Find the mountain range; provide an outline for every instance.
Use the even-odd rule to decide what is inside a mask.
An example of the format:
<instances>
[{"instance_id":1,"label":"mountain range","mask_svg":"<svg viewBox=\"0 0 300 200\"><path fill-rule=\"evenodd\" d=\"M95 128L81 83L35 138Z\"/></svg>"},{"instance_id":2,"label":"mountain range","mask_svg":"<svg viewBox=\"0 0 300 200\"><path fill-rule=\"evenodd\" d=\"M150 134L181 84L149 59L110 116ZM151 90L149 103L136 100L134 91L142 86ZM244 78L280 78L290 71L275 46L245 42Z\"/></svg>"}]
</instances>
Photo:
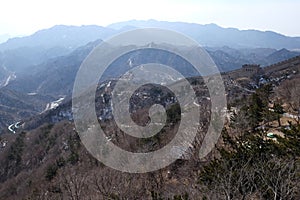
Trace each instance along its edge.
<instances>
[{"instance_id":1,"label":"mountain range","mask_svg":"<svg viewBox=\"0 0 300 200\"><path fill-rule=\"evenodd\" d=\"M223 28L215 24L210 24L204 25L180 22L168 22L151 20L143 21L132 20L113 24L103 27L95 25L73 26L57 25L48 29L38 31L30 36L13 38L10 39L0 45L0 67L5 66L9 71L25 73L32 65L36 65L46 61L46 60L60 56L67 55L79 47L96 40L101 39L103 40L121 32L139 28L152 27L169 29L183 33L197 41L202 46L212 48L210 47L218 48L227 47L236 49L239 51L245 49L259 49L260 53L264 49L274 49L279 50L284 48L290 50L296 50L300 49L300 37L289 37L273 32L268 31L246 30L240 30L232 28ZM252 57L253 61L260 61ZM261 64L270 64L268 63L258 63Z\"/></svg>"},{"instance_id":2,"label":"mountain range","mask_svg":"<svg viewBox=\"0 0 300 200\"><path fill-rule=\"evenodd\" d=\"M116 23L108 26L109 28L120 29L126 27L128 29L136 27L143 28L148 27L163 28L177 31L185 34L189 36L197 41L203 46L229 46L235 48L273 48L278 49L282 48L293 49L299 49L300 41L300 37L291 37L285 36L281 34L270 31L245 30L241 30L234 28L223 28L215 24L210 24L202 25L193 23L175 22L165 22L153 20L143 21L132 20L124 22Z\"/></svg>"},{"instance_id":3,"label":"mountain range","mask_svg":"<svg viewBox=\"0 0 300 200\"><path fill-rule=\"evenodd\" d=\"M16 98L16 92L25 102L18 105L24 105L23 108L11 109L11 117L1 124L6 125L11 121L21 119L23 115L20 111L28 108L28 105L33 106L33 112L29 112L26 116L42 112L44 107L49 103L64 96L71 96L73 85L76 74L82 62L92 49L107 38L119 33L137 28L150 27L164 28L174 30L185 34L196 40L203 45L214 61L221 72L224 72L240 68L244 64L258 64L265 66L291 58L300 54L300 53L291 49L300 49L299 37L289 37L281 35L277 33L257 31L252 30L246 31L241 31L237 29L227 28L223 28L213 24L203 25L179 22L162 22L153 20L143 21L139 21L133 20L114 24L104 27L94 25L86 26L72 26L58 25L51 28L39 31L29 36L10 39L0 45L0 89L5 95L5 101L2 101L0 106L11 108L10 101L14 102ZM34 94L40 98L36 108L32 102L32 98L25 98L30 94ZM147 57L142 54L139 56L133 55L139 64L147 61ZM115 68L111 73L116 75L122 73L122 69Z\"/></svg>"},{"instance_id":4,"label":"mountain range","mask_svg":"<svg viewBox=\"0 0 300 200\"><path fill-rule=\"evenodd\" d=\"M294 50L300 48L299 38L283 36L277 33L251 30L246 31L230 28L222 28L214 24L202 25L178 22L140 21L135 20L110 25L106 27L92 26L67 26L61 25L37 32L30 36L11 39L0 45L0 199L12 200L23 199L175 199L300 199L299 187L300 183L300 159L299 136L300 130L298 113L300 88L300 52ZM99 80L86 83L87 78L81 78L86 86L71 99L75 77L83 61L97 45L103 43L105 39L121 32L144 27L154 27L170 29L184 33L202 44L221 72L222 80L215 79L216 75L206 69L206 73L213 76L202 77L187 60L174 53L157 48L157 44L153 43L123 54L111 62ZM117 124L116 106L126 102L131 119L138 125L146 127L149 123L164 124L161 130L151 137L139 138L129 134ZM122 166L147 167L143 164L149 161L151 165L158 165L164 168L146 173L129 173L112 169L101 158L101 154L110 161L116 161ZM189 85L161 69L153 73L144 63L157 63L171 67L185 77ZM133 159L112 152L116 152L103 143L136 154L149 153L154 156ZM160 111L167 113L165 123L155 123L152 117L156 114L151 107L156 104L161 106ZM143 84L132 93L128 101L123 94L129 92L127 82L128 78ZM206 138L214 139L214 148L205 158L199 157L202 148L210 145ZM179 50L184 53L192 53L191 48L164 43L164 47ZM127 50L128 46L115 46L107 44L101 53L111 52L109 48L120 50ZM225 123L219 139L215 131L224 123L217 119L223 115ZM167 155L156 152L166 145L173 145ZM159 161L168 160L169 156L175 158L174 162L167 166L162 166ZM219 93L215 83L224 83L225 95ZM100 134L89 130L98 130L103 129L104 138L88 138ZM227 107L220 106L217 97L226 97ZM158 84L150 84L144 82L145 78L152 81L160 78ZM170 78L174 81L170 88L163 84ZM129 72L137 65L141 70L137 73ZM99 126L91 122L90 114L99 122ZM100 151L93 157L91 152L98 147ZM187 140L195 130L197 131L193 140ZM190 87L194 91L195 96L186 92ZM187 113L191 111L200 114L195 116ZM87 72L96 73L97 67ZM131 129L132 124L122 124ZM260 64L263 68L253 65L243 64ZM124 117L123 112L119 112L119 117ZM119 93L115 90L119 82ZM92 145L85 145L89 139ZM174 139L178 137L179 141L174 143ZM184 98L177 98L178 93ZM218 112L214 113L214 106ZM86 99L92 99L92 103Z\"/></svg>"},{"instance_id":5,"label":"mountain range","mask_svg":"<svg viewBox=\"0 0 300 200\"><path fill-rule=\"evenodd\" d=\"M265 60L260 58L257 54L264 55L268 53L267 56L274 52L284 48L291 51L300 49L300 37L289 37L273 32L268 31L246 30L240 30L233 28L223 28L215 24L210 24L204 25L180 22L168 22L151 20L143 21L132 20L113 24L103 27L95 25L73 26L57 25L48 29L38 31L30 36L13 38L10 39L0 45L0 68L4 67L9 71L22 74L30 71L33 65L38 65L50 59L69 54L79 47L85 45L90 42L100 39L104 40L118 33L138 28L152 27L169 29L180 32L189 36L198 42L204 47L218 49L230 55L225 55L221 52L216 52L215 55L220 55L224 57L228 57L232 56L237 59L236 55L240 53L241 60L253 62L264 65L270 64L274 60ZM229 47L238 51L227 51L225 47ZM293 56L285 54L282 60ZM237 61L233 68L237 67L242 63ZM244 56L248 59L243 60ZM234 62L227 62L230 63L234 64Z\"/></svg>"},{"instance_id":6,"label":"mountain range","mask_svg":"<svg viewBox=\"0 0 300 200\"><path fill-rule=\"evenodd\" d=\"M215 24L208 24L204 25L192 23L178 22L171 22L151 20L144 21L140 20L131 20L112 24L106 27L96 26L98 25L73 26L57 25L48 29L38 31L32 35L24 37L13 38L4 43L0 44L0 51L14 49L26 46L31 47L40 46L46 48L52 48L56 46L60 46L69 49L73 49L96 39L105 39L113 35L121 32L139 28L147 28L147 27L168 29L180 32L189 36L200 43L203 46L216 47L227 46L235 48L273 48L278 49L285 48L293 50L294 49L300 49L300 37L291 37L270 31L246 30L241 30L234 28L223 28Z\"/></svg>"}]
</instances>

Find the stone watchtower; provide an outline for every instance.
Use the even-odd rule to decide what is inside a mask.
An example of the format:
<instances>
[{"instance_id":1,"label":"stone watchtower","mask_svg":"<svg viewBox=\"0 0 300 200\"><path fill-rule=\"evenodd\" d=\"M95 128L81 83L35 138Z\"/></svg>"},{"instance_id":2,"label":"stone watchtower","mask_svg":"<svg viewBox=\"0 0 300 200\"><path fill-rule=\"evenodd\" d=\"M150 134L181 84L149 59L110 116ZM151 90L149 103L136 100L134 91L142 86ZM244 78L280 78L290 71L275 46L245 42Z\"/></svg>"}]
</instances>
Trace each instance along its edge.
<instances>
[{"instance_id":1,"label":"stone watchtower","mask_svg":"<svg viewBox=\"0 0 300 200\"><path fill-rule=\"evenodd\" d=\"M249 77L253 77L251 76L255 75L259 74L261 70L260 65L254 64L244 64L242 67L242 72L244 76Z\"/></svg>"}]
</instances>

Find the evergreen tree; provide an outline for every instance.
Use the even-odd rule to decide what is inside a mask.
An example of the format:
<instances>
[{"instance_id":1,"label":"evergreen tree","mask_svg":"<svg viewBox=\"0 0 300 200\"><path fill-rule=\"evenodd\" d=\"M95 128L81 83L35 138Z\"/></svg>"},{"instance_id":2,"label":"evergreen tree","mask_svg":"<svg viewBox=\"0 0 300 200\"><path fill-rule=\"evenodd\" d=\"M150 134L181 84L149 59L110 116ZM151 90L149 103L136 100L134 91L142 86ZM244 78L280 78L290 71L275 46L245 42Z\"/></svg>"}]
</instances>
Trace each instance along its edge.
<instances>
[{"instance_id":1,"label":"evergreen tree","mask_svg":"<svg viewBox=\"0 0 300 200\"><path fill-rule=\"evenodd\" d=\"M275 102L273 107L274 111L275 115L276 113L277 122L278 120L278 124L279 128L281 126L281 122L280 120L281 116L284 112L284 110L280 103L279 102Z\"/></svg>"}]
</instances>

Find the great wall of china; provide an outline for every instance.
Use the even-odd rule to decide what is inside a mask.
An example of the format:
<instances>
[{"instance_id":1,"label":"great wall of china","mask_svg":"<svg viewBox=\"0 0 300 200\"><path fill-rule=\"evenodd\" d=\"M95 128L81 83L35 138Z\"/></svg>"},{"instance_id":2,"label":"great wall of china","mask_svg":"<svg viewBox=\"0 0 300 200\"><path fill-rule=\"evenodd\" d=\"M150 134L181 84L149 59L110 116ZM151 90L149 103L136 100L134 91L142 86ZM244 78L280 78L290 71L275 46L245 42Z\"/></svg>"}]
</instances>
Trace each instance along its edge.
<instances>
[{"instance_id":1,"label":"great wall of china","mask_svg":"<svg viewBox=\"0 0 300 200\"><path fill-rule=\"evenodd\" d=\"M254 76L255 75L270 75L279 71L283 71L286 70L299 72L300 70L300 56L297 56L281 62L280 62L261 68L260 65L252 64L246 64L242 66L242 68L235 70L227 72L222 73L223 80L224 79L234 79L243 77L247 77L249 78Z\"/></svg>"}]
</instances>

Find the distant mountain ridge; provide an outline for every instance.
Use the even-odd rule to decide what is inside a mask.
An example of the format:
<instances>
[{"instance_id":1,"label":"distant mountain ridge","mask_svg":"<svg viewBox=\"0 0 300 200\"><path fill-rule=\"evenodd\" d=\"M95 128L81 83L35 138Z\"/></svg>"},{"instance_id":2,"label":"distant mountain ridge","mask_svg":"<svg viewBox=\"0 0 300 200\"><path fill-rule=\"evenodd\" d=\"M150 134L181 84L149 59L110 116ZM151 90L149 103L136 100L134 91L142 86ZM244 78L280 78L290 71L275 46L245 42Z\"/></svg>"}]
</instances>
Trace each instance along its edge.
<instances>
[{"instance_id":1,"label":"distant mountain ridge","mask_svg":"<svg viewBox=\"0 0 300 200\"><path fill-rule=\"evenodd\" d=\"M67 55L79 47L96 40L101 39L105 39L121 32L138 28L153 27L169 29L183 33L199 42L203 46L210 48L217 48L223 52L215 52L212 57L220 55L224 58L237 60L233 62L219 62L223 69L230 67L224 64L233 64L234 68L240 66L242 62L249 61L265 65L272 64L272 62L266 62L264 58L261 58L260 53L265 54L270 52L269 49L276 49L272 53L276 50L284 48L288 50L293 49L300 49L300 37L289 37L273 32L267 31L265 32L253 30L240 30L233 28L223 28L215 24L210 24L202 25L193 23L177 22L171 22L151 20L144 21L130 20L132 21L120 22L104 27L95 25L75 26L57 25L48 29L41 30L29 36L13 38L1 44L0 45L0 66L5 66L10 71L19 74L28 73L33 65L39 65L49 59ZM270 57L270 60L277 62L289 58L289 52L280 52L287 55L282 57L274 55L274 58ZM258 53L254 52L249 57L249 49L256 49L260 49ZM237 56L236 50L245 52ZM236 49L234 52L229 49ZM224 47L228 47L227 51Z\"/></svg>"},{"instance_id":2,"label":"distant mountain ridge","mask_svg":"<svg viewBox=\"0 0 300 200\"><path fill-rule=\"evenodd\" d=\"M279 49L283 48L290 49L299 49L300 45L300 37L289 37L275 32L269 31L247 30L241 30L234 28L223 28L215 24L209 24L203 25L194 23L176 22L171 22L151 20L144 21L140 20L130 20L132 21L121 22L112 24L107 27L115 29L120 29L126 26L130 26L142 28L149 27L164 28L174 30L185 34L191 37L197 41L204 46L215 46L219 47L223 46L227 46L235 48L272 48Z\"/></svg>"},{"instance_id":3,"label":"distant mountain ridge","mask_svg":"<svg viewBox=\"0 0 300 200\"><path fill-rule=\"evenodd\" d=\"M224 72L240 68L244 64L258 64L263 67L277 63L291 58L300 55L300 52L290 51L284 48L279 50L268 48L241 49L234 49L226 46L219 48L205 48L208 52L218 67L220 71Z\"/></svg>"},{"instance_id":4,"label":"distant mountain ridge","mask_svg":"<svg viewBox=\"0 0 300 200\"><path fill-rule=\"evenodd\" d=\"M82 26L73 26L57 25L51 28L38 31L30 36L13 38L4 43L0 44L0 66L5 65L9 71L17 72L15 73L20 74L27 73L31 70L30 68L35 65L38 65L48 60L56 57L63 56L67 55L79 47L85 45L90 42L103 38L109 37L117 32L115 30L94 25Z\"/></svg>"},{"instance_id":5,"label":"distant mountain ridge","mask_svg":"<svg viewBox=\"0 0 300 200\"><path fill-rule=\"evenodd\" d=\"M92 49L102 41L101 39L106 38L124 31L135 29L139 27L157 27L170 29L181 32L193 38L201 43L215 62L221 72L231 71L240 68L244 64L259 64L262 66L267 66L291 58L300 54L300 52L294 52L289 49L293 48L300 49L300 41L298 37L288 37L272 32L250 31L242 31L230 28L226 29L213 24L203 25L178 22L161 22L153 20L147 21L133 21L123 22L106 27L102 27L93 25L89 26L67 26L61 25L55 26L49 29L41 30L30 36L11 39L4 43L0 44L0 92L2 92L3 101L0 111L3 111L2 116L5 116L4 113L14 113L14 115L9 115L9 119L16 119L22 114L18 109L25 108L26 114L30 115L41 110L45 104L62 96L66 96L71 94L76 74L82 62ZM19 102L20 107L11 109L10 102L17 102L18 99L23 99L24 101ZM135 60L141 63L148 61L145 57L136 56ZM38 103L27 103L32 98L41 95ZM39 104L39 109L34 110L31 114L26 111ZM113 72L119 72L122 70L117 68ZM10 120L5 120L2 124L7 124ZM28 94L36 94L29 98ZM155 55L151 59L155 60Z\"/></svg>"},{"instance_id":6,"label":"distant mountain ridge","mask_svg":"<svg viewBox=\"0 0 300 200\"><path fill-rule=\"evenodd\" d=\"M37 46L51 48L58 46L71 49L74 49L87 43L99 39L105 39L123 31L127 31L137 28L141 28L152 27L168 29L180 32L191 37L204 46L215 47L228 46L234 48L271 48L280 49L284 48L289 49L300 49L300 37L291 37L270 31L246 30L241 30L234 28L223 28L215 24L207 24L203 25L194 23L158 21L154 20L132 20L130 21L120 22L109 25L105 27L94 25L75 26L57 25L50 28L38 31L30 36L13 38L1 44L0 45L0 51L19 48L24 46L29 47Z\"/></svg>"},{"instance_id":7,"label":"distant mountain ridge","mask_svg":"<svg viewBox=\"0 0 300 200\"><path fill-rule=\"evenodd\" d=\"M95 25L77 26L57 25L48 29L40 30L29 36L13 38L4 43L0 44L0 51L15 49L23 47L37 47L48 48L61 47L73 50L90 42L98 39L102 39L112 35L118 32L112 29L99 26Z\"/></svg>"},{"instance_id":8,"label":"distant mountain ridge","mask_svg":"<svg viewBox=\"0 0 300 200\"><path fill-rule=\"evenodd\" d=\"M71 95L76 74L82 62L93 49L103 41L101 40L95 40L97 41L91 42L84 46L78 48L70 54L47 60L47 61L41 64L31 67L30 72L32 73L18 76L16 80L12 81L5 87L19 92L34 93L56 96L63 95ZM263 67L269 65L300 55L300 53L290 51L286 49L277 50L275 49L243 49L239 50L228 47L224 47L220 48L205 48L221 72L225 72L241 68L243 64L258 64ZM123 74L126 69L129 57L125 59L125 60L121 58L122 62L116 62L113 68L107 70L107 77L116 78ZM157 55L146 51L128 56L137 63L147 63L151 60L159 63ZM159 57L163 57L163 60L168 58L168 56L160 53ZM178 67L176 63L173 63L173 65Z\"/></svg>"}]
</instances>

